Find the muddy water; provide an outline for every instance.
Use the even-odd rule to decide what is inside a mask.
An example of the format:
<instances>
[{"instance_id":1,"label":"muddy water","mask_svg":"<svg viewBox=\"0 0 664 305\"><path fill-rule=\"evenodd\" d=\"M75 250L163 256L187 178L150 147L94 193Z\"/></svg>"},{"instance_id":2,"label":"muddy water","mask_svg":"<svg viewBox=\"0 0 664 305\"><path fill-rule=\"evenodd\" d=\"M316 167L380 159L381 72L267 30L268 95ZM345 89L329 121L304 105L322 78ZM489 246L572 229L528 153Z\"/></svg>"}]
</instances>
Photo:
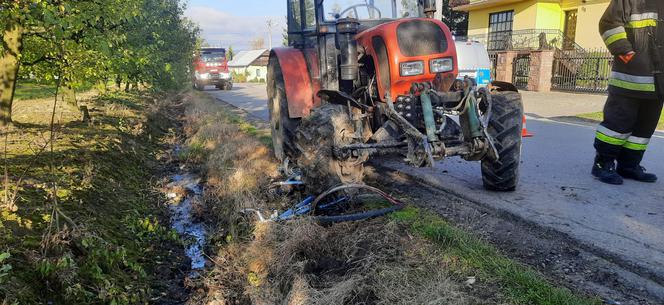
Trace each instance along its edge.
<instances>
[{"instance_id":1,"label":"muddy water","mask_svg":"<svg viewBox=\"0 0 664 305\"><path fill-rule=\"evenodd\" d=\"M171 225L177 232L185 244L185 253L191 260L191 269L194 270L202 269L205 265L206 261L205 256L203 251L206 240L206 231L204 225L194 217L194 205L199 201L202 194L202 188L200 182L200 178L188 173L183 173L172 176L171 181L167 186L167 193L170 203L169 207L171 215Z\"/></svg>"}]
</instances>

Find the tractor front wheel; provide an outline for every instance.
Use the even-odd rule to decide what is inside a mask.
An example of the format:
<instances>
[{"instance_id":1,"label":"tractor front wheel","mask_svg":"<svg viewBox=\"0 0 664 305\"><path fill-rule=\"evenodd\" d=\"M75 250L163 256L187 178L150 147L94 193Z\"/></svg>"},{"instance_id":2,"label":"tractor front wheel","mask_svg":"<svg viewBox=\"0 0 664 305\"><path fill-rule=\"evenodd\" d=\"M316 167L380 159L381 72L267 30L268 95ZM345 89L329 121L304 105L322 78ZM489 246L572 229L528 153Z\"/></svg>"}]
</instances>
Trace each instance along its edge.
<instances>
[{"instance_id":1,"label":"tractor front wheel","mask_svg":"<svg viewBox=\"0 0 664 305\"><path fill-rule=\"evenodd\" d=\"M520 93L509 91L492 94L492 105L491 116L488 123L487 130L489 135L493 140L499 157L498 160L493 161L486 158L482 161L481 167L484 187L489 190L496 191L514 191L517 186L519 178L519 170L521 153L522 135L522 125L523 107Z\"/></svg>"},{"instance_id":2,"label":"tractor front wheel","mask_svg":"<svg viewBox=\"0 0 664 305\"><path fill-rule=\"evenodd\" d=\"M299 152L296 162L298 167L302 170L302 178L310 192L317 194L322 192L333 186L341 184L357 184L362 183L364 172L363 164L367 161L368 156L363 154L343 160L336 159L333 148L345 145L359 143L356 138L354 125L349 116L348 110L345 106L334 104L325 104L317 108L313 109L310 115L303 119L296 132L295 144Z\"/></svg>"}]
</instances>

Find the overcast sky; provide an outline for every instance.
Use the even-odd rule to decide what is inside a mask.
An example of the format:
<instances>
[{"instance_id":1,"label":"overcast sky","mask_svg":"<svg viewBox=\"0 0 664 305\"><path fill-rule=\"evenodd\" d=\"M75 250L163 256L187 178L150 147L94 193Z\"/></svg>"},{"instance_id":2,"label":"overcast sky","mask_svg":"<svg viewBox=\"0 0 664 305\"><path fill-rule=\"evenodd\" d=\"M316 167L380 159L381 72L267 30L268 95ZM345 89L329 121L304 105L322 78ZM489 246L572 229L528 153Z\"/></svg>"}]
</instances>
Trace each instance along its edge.
<instances>
[{"instance_id":1,"label":"overcast sky","mask_svg":"<svg viewBox=\"0 0 664 305\"><path fill-rule=\"evenodd\" d=\"M268 46L268 32L266 24L267 20L271 19L278 25L274 27L272 35L274 47L281 45L283 29L286 22L286 0L188 0L186 15L199 25L202 30L202 35L205 40L212 45L225 47L232 46L235 51L249 49L249 42L253 39L260 37L264 38L266 49Z\"/></svg>"}]
</instances>

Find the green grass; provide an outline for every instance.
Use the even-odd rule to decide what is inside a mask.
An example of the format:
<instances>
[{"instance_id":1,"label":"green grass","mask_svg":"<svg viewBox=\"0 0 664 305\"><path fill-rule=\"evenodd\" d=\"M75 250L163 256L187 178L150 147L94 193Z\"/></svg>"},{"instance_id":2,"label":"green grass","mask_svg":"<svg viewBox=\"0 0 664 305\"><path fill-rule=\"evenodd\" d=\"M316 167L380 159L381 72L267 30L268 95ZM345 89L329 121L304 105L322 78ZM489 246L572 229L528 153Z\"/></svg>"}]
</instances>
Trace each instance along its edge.
<instances>
[{"instance_id":1,"label":"green grass","mask_svg":"<svg viewBox=\"0 0 664 305\"><path fill-rule=\"evenodd\" d=\"M50 100L17 101L17 106L30 105L33 112L28 123L17 120L16 127L7 134L7 152L2 164L6 164L9 183L0 187L0 200L7 194L16 192L15 209L4 206L0 206L0 255L4 252L9 253L9 257L0 262L0 298L9 304L144 304L164 289L156 286L166 285L168 279L156 275L156 270L165 262L170 265L176 261L168 251L178 247L176 237L161 219L166 217L159 194L154 191L153 174L158 168L158 156L162 148L161 141L171 127L171 122L161 115L148 113L145 101L152 98L139 94L114 93L86 103L91 107L94 124L89 125L77 119L63 122L57 128L57 139L53 146L36 156L38 149L48 136L51 104ZM18 183L23 172L26 177ZM78 229L72 230L72 222ZM53 209L57 201L57 212ZM57 184L57 191L51 186Z\"/></svg>"},{"instance_id":2,"label":"green grass","mask_svg":"<svg viewBox=\"0 0 664 305\"><path fill-rule=\"evenodd\" d=\"M246 133L256 138L263 144L271 148L272 148L272 143L271 134L270 130L260 129L253 125L244 118L237 115L230 113L226 113L230 123L238 125L241 131Z\"/></svg>"},{"instance_id":3,"label":"green grass","mask_svg":"<svg viewBox=\"0 0 664 305\"><path fill-rule=\"evenodd\" d=\"M18 80L14 98L17 100L26 100L39 99L51 97L55 94L55 84L53 83L38 82L33 80L28 80L22 79ZM78 92L83 92L88 91L94 86L91 84L85 84L75 90Z\"/></svg>"},{"instance_id":4,"label":"green grass","mask_svg":"<svg viewBox=\"0 0 664 305\"><path fill-rule=\"evenodd\" d=\"M55 84L40 83L35 81L27 80L19 80L16 87L14 99L19 100L24 100L39 99L53 96L55 93Z\"/></svg>"},{"instance_id":5,"label":"green grass","mask_svg":"<svg viewBox=\"0 0 664 305\"><path fill-rule=\"evenodd\" d=\"M551 284L541 275L532 269L507 258L491 245L455 227L436 215L413 207L410 207L391 215L391 219L408 227L410 231L433 242L441 248L445 254L445 259L450 267L455 271L463 274L480 272L483 276L498 284L510 301L516 304L564 305L597 305L602 304L600 300L577 296L568 289L557 287Z\"/></svg>"},{"instance_id":6,"label":"green grass","mask_svg":"<svg viewBox=\"0 0 664 305\"><path fill-rule=\"evenodd\" d=\"M592 112L594 113L589 113L577 115L577 117L594 121L601 122L603 119L603 112ZM664 112L662 112L660 116L660 119L657 128L659 130L664 130Z\"/></svg>"}]
</instances>

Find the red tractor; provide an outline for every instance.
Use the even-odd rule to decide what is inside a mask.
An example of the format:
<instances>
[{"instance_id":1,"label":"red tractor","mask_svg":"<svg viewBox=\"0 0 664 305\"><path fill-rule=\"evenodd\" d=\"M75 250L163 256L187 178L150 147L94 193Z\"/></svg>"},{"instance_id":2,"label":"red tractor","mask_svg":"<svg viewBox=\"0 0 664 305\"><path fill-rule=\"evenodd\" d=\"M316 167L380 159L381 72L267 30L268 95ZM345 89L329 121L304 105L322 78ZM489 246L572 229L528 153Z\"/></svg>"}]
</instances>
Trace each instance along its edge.
<instances>
[{"instance_id":1,"label":"red tractor","mask_svg":"<svg viewBox=\"0 0 664 305\"><path fill-rule=\"evenodd\" d=\"M213 85L217 88L223 90L231 90L233 85L231 73L229 72L228 63L226 56L226 51L224 48L204 47L200 49L200 50L194 60L194 72L192 77L192 81L195 89L200 90L204 90L205 86L209 85Z\"/></svg>"},{"instance_id":2,"label":"red tractor","mask_svg":"<svg viewBox=\"0 0 664 305\"><path fill-rule=\"evenodd\" d=\"M489 87L478 87L472 78L458 79L457 56L453 38L446 24L432 18L436 10L435 0L288 0L288 47L272 49L268 69L268 101L274 150L277 158L293 160L302 171L302 179L314 192L339 183L361 183L363 178L363 164L373 156L385 154L402 154L407 162L418 167L433 166L434 161L458 155L467 161L480 161L484 188L497 191L512 191L518 186L523 108L520 95L510 83L494 82Z\"/></svg>"}]
</instances>

